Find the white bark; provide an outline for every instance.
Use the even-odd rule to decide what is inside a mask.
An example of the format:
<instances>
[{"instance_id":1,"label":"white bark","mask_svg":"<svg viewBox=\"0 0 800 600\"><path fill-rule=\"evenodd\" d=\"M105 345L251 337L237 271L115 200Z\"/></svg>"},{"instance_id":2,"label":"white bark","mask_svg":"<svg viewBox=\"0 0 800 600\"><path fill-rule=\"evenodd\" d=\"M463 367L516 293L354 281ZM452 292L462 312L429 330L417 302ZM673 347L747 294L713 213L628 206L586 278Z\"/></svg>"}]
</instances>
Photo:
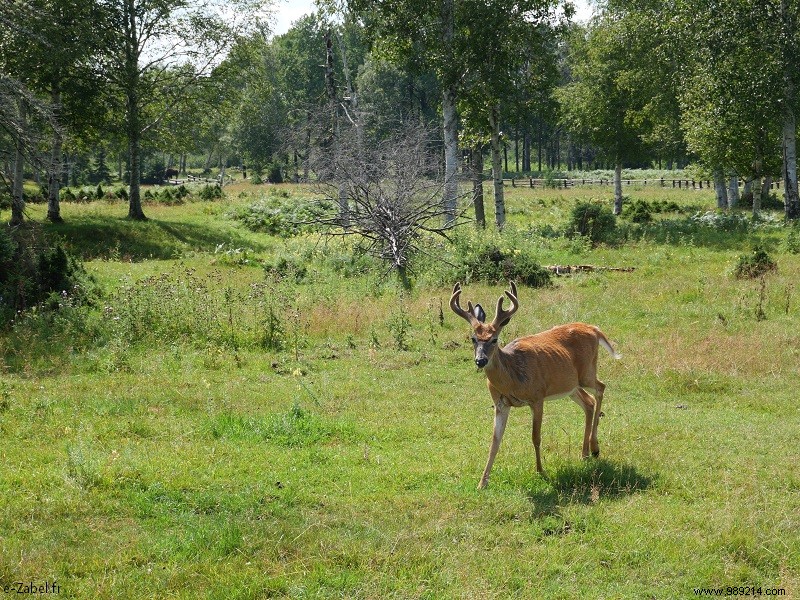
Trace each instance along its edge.
<instances>
[{"instance_id":1,"label":"white bark","mask_svg":"<svg viewBox=\"0 0 800 600\"><path fill-rule=\"evenodd\" d=\"M614 177L614 215L620 215L622 211L623 197L621 179L622 165L621 161L617 161L615 166Z\"/></svg>"},{"instance_id":2,"label":"white bark","mask_svg":"<svg viewBox=\"0 0 800 600\"><path fill-rule=\"evenodd\" d=\"M490 109L491 143L493 184L495 208L495 221L498 229L502 229L504 225L506 216L505 211L503 182L502 161L500 141L499 107L495 105Z\"/></svg>"},{"instance_id":3,"label":"white bark","mask_svg":"<svg viewBox=\"0 0 800 600\"><path fill-rule=\"evenodd\" d=\"M445 173L445 181L443 199L443 206L446 214L445 219L448 224L455 220L458 191L458 142L456 100L456 92L453 88L444 90L442 104L444 127Z\"/></svg>"},{"instance_id":4,"label":"white bark","mask_svg":"<svg viewBox=\"0 0 800 600\"><path fill-rule=\"evenodd\" d=\"M730 177L728 188L728 208L732 209L736 207L740 200L740 195L738 175L735 174Z\"/></svg>"},{"instance_id":5,"label":"white bark","mask_svg":"<svg viewBox=\"0 0 800 600\"><path fill-rule=\"evenodd\" d=\"M717 208L723 210L728 209L728 200L724 174L722 168L717 168L713 170L713 175L717 204Z\"/></svg>"},{"instance_id":6,"label":"white bark","mask_svg":"<svg viewBox=\"0 0 800 600\"><path fill-rule=\"evenodd\" d=\"M24 155L23 148L25 133L27 128L26 119L26 107L24 99L20 99L18 105L19 130L20 134L16 144L13 179L12 190L12 214L10 224L13 226L22 224L24 220L24 210L25 206L23 189L24 167Z\"/></svg>"}]
</instances>

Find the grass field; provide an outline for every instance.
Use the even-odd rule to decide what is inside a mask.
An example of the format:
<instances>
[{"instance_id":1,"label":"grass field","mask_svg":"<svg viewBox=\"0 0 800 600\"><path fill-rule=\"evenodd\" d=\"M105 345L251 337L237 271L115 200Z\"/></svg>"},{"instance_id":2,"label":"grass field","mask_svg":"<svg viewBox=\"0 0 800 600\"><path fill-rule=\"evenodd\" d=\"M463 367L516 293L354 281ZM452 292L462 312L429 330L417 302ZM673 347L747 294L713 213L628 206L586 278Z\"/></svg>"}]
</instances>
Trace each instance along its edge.
<instances>
[{"instance_id":1,"label":"grass field","mask_svg":"<svg viewBox=\"0 0 800 600\"><path fill-rule=\"evenodd\" d=\"M250 189L237 185L222 202L146 207L148 223L127 222L125 205L101 202L63 206L64 225L45 225L82 258L104 292L95 308L67 307L54 317L30 314L0 336L0 586L58 581L61 598L696 598L695 588L754 586L790 597L800 596L800 470L797 465L800 410L795 402L800 352L800 257L789 229L769 224L730 231L695 223L687 215L715 204L710 193L632 188L630 197L673 201L692 210L632 230L626 241L593 247L584 241L525 233L562 227L575 200L611 193L606 189L538 190L508 188L509 227L497 243L532 251L541 263L636 267L634 272L597 272L558 278L550 288L520 288L521 307L504 334L505 341L575 319L599 325L625 357L617 362L602 353L598 374L607 385L600 430L601 459L581 461L582 411L567 399L546 404L543 429L544 477L536 475L528 409L514 409L488 490L476 491L491 436L492 408L483 375L475 370L465 324L446 308L452 283L432 266L406 296L392 279L349 259L346 245L321 242L311 234L284 239L250 231L225 215L252 198ZM762 280L738 280L732 275L738 259L757 243L768 250L779 269ZM504 287L471 281L462 296L492 307ZM278 256L288 257L292 269L266 279L263 264ZM46 207L33 205L29 215L42 222ZM307 192L286 186L289 196Z\"/></svg>"}]
</instances>

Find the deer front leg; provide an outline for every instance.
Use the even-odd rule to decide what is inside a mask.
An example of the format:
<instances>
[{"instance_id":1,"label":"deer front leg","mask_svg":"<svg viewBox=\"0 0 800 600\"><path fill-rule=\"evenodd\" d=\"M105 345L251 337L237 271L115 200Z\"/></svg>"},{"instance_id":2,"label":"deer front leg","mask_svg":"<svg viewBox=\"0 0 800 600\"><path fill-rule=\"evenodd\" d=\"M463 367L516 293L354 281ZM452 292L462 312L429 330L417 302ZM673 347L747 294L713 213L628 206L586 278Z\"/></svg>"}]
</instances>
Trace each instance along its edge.
<instances>
[{"instance_id":1,"label":"deer front leg","mask_svg":"<svg viewBox=\"0 0 800 600\"><path fill-rule=\"evenodd\" d=\"M502 396L492 388L490 388L495 408L495 412L493 432L489 455L483 474L479 483L478 489L482 489L487 486L491 470L502 440L510 410L510 407Z\"/></svg>"}]
</instances>

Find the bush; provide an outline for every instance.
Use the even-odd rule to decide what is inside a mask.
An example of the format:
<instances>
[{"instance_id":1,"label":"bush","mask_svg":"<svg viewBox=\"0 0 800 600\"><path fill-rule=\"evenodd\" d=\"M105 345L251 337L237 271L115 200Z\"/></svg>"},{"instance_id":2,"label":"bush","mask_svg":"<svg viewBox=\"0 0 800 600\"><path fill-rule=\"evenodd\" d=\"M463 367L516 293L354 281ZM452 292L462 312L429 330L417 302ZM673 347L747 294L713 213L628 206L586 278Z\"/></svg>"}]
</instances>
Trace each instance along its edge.
<instances>
[{"instance_id":1,"label":"bush","mask_svg":"<svg viewBox=\"0 0 800 600\"><path fill-rule=\"evenodd\" d=\"M245 207L239 207L228 213L229 218L240 221L250 230L285 237L290 237L305 231L315 230L314 223L321 211L331 210L332 206L330 202L317 199L308 199L292 197L284 190L278 190L273 194L262 198Z\"/></svg>"},{"instance_id":2,"label":"bush","mask_svg":"<svg viewBox=\"0 0 800 600\"><path fill-rule=\"evenodd\" d=\"M761 210L784 210L784 204L783 199L779 197L776 193L772 192L764 196L762 194L761 205ZM751 192L741 194L738 206L739 208L752 209L753 205L753 193Z\"/></svg>"},{"instance_id":3,"label":"bush","mask_svg":"<svg viewBox=\"0 0 800 600\"><path fill-rule=\"evenodd\" d=\"M648 202L640 200L635 200L628 203L623 206L623 216L635 223L648 223L652 221L652 208Z\"/></svg>"},{"instance_id":4,"label":"bush","mask_svg":"<svg viewBox=\"0 0 800 600\"><path fill-rule=\"evenodd\" d=\"M576 203L571 212L570 219L566 227L566 234L570 236L578 235L589 238L594 245L603 241L609 241L616 228L616 218L609 207L596 201L583 201Z\"/></svg>"},{"instance_id":5,"label":"bush","mask_svg":"<svg viewBox=\"0 0 800 600\"><path fill-rule=\"evenodd\" d=\"M551 273L542 267L528 251L517 248L502 249L492 242L480 243L476 246L456 239L457 264L447 276L447 280L472 281L482 281L492 284L500 283L512 280L530 287L545 287L551 284Z\"/></svg>"},{"instance_id":6,"label":"bush","mask_svg":"<svg viewBox=\"0 0 800 600\"><path fill-rule=\"evenodd\" d=\"M777 271L777 264L769 255L764 248L760 246L756 246L750 254L740 256L734 273L737 279L753 279L758 278L770 272Z\"/></svg>"},{"instance_id":7,"label":"bush","mask_svg":"<svg viewBox=\"0 0 800 600\"><path fill-rule=\"evenodd\" d=\"M281 164L277 162L273 162L268 166L268 170L267 181L274 184L283 183L284 181L282 173Z\"/></svg>"},{"instance_id":8,"label":"bush","mask_svg":"<svg viewBox=\"0 0 800 600\"><path fill-rule=\"evenodd\" d=\"M60 190L60 200L63 202L76 202L77 199L75 195L69 187L65 187Z\"/></svg>"},{"instance_id":9,"label":"bush","mask_svg":"<svg viewBox=\"0 0 800 600\"><path fill-rule=\"evenodd\" d=\"M206 201L212 201L222 199L223 195L222 189L219 185L215 184L213 185L205 185L201 190L199 194L201 200Z\"/></svg>"},{"instance_id":10,"label":"bush","mask_svg":"<svg viewBox=\"0 0 800 600\"><path fill-rule=\"evenodd\" d=\"M62 298L68 298L75 303L89 302L95 296L96 286L93 279L88 275L80 262L66 251L62 244L47 237L38 225L21 228L0 227L0 326L9 323L18 312L39 305L56 310Z\"/></svg>"}]
</instances>

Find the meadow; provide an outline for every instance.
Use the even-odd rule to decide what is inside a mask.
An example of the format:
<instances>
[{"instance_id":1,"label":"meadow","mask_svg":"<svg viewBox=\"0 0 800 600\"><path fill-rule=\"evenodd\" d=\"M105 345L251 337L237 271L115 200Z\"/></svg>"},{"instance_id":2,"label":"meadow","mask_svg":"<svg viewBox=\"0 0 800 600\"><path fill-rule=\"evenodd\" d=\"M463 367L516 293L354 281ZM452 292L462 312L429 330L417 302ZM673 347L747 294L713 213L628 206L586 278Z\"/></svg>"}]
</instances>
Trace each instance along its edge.
<instances>
[{"instance_id":1,"label":"meadow","mask_svg":"<svg viewBox=\"0 0 800 600\"><path fill-rule=\"evenodd\" d=\"M795 403L800 350L800 246L796 230L770 218L715 215L713 192L627 187L629 199L674 204L680 209L637 223L621 218L616 236L599 243L560 234L577 199L609 199L609 188L550 190L507 188L508 226L502 234L464 229L453 246L430 242L431 256L419 258L410 294L347 241L321 239L315 232L253 231L240 217L260 197L289 205L310 195L302 186L235 186L220 200L145 207L149 222L128 222L126 205L109 200L62 206L63 224L42 226L84 261L99 290L92 307L65 305L52 314L31 310L0 337L0 587L57 580L64 598L689 598L700 588L750 587L789 597L800 595L800 477L797 460L800 411ZM460 253L489 245L509 256L533 256L539 264L635 268L632 272L601 271L557 277L545 288L520 287L520 309L504 332L504 341L572 320L597 324L613 341L623 360L600 356L599 376L607 385L599 431L601 458L581 460L583 412L569 399L546 403L543 428L544 477L535 472L528 409L513 409L488 489L475 489L487 456L493 413L483 374L476 371L465 325L447 306ZM777 270L759 279L735 278L736 265L757 246L777 262ZM466 280L463 298L493 308L506 283ZM44 221L46 206L30 205L32 220Z\"/></svg>"}]
</instances>

